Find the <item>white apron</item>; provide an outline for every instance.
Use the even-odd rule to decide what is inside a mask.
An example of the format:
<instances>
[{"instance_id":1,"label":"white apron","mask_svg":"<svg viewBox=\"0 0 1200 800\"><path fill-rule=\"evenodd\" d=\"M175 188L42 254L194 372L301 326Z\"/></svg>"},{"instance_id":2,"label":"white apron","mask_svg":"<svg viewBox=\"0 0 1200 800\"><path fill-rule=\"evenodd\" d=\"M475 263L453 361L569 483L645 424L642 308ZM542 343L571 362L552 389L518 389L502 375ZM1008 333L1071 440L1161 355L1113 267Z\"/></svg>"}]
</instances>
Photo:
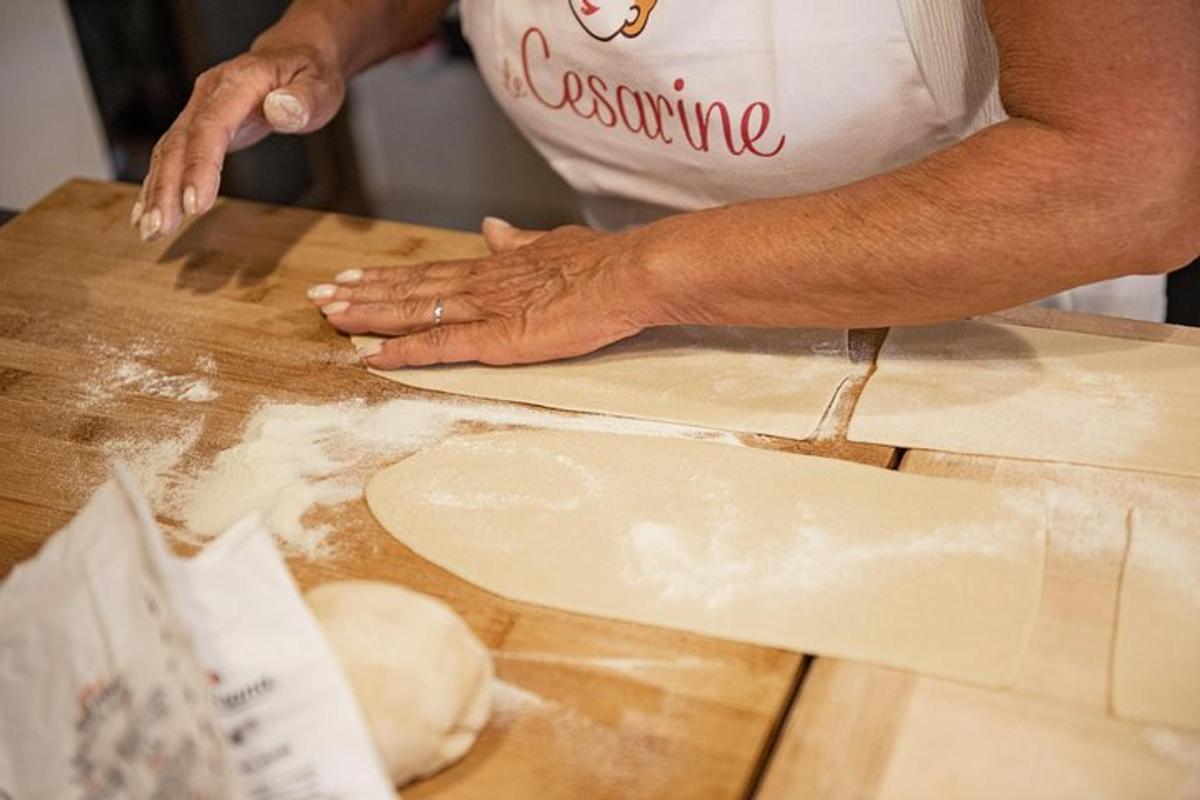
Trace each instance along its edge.
<instances>
[{"instance_id":1,"label":"white apron","mask_svg":"<svg viewBox=\"0 0 1200 800\"><path fill-rule=\"evenodd\" d=\"M499 104L550 164L581 196L587 223L608 231L651 221L667 214L758 198L804 194L836 187L919 160L1005 118L997 93L995 48L977 0L758 0L714 3L674 0L462 0L463 25L483 77Z\"/></svg>"}]
</instances>

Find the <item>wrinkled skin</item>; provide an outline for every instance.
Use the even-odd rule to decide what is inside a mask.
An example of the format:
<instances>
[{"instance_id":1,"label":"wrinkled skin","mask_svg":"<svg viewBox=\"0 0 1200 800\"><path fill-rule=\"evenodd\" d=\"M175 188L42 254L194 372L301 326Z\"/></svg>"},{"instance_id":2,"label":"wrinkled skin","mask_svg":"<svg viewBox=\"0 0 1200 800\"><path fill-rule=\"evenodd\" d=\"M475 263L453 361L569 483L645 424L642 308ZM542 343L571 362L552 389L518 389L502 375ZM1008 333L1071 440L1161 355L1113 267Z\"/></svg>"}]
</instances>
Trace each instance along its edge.
<instances>
[{"instance_id":1,"label":"wrinkled skin","mask_svg":"<svg viewBox=\"0 0 1200 800\"><path fill-rule=\"evenodd\" d=\"M373 367L386 368L466 361L500 365L546 361L584 354L643 330L646 313L626 254L635 246L636 234L605 234L572 225L545 233L518 230L499 220L489 219L483 229L493 257L425 263L409 266L347 271L339 276L340 284L315 287L309 294L333 326L348 334L370 333L393 337L362 353ZM444 312L440 324L435 324L435 306L440 298Z\"/></svg>"}]
</instances>

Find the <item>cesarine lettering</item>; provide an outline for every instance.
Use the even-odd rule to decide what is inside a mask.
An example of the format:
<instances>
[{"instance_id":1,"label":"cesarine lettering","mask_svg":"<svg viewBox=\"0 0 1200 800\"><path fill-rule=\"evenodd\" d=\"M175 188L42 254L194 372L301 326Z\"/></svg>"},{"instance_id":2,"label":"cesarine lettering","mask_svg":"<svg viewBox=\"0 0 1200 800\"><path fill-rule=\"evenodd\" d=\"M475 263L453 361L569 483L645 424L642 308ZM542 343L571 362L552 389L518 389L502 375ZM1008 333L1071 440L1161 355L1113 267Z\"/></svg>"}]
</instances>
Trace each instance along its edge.
<instances>
[{"instance_id":1,"label":"cesarine lettering","mask_svg":"<svg viewBox=\"0 0 1200 800\"><path fill-rule=\"evenodd\" d=\"M681 76L673 81L670 95L611 82L596 74L583 75L572 69L557 71L549 42L541 28L530 27L521 38L521 62L528 93L542 106L553 111L570 113L608 129L621 129L663 144L687 146L698 152L725 151L734 156L751 155L766 158L776 157L786 144L786 136L771 134L772 113L770 104L762 101L751 102L738 111L719 99L706 103L685 99L686 82Z\"/></svg>"}]
</instances>

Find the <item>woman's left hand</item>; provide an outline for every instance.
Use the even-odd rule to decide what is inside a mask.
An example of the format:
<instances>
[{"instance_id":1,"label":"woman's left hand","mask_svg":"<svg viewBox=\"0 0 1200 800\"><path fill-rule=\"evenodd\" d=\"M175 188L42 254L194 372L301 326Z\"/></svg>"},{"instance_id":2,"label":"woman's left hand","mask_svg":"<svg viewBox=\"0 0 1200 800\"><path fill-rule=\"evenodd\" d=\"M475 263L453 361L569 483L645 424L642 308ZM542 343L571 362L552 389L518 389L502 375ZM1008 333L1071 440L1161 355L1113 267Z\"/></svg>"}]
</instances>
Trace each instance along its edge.
<instances>
[{"instance_id":1,"label":"woman's left hand","mask_svg":"<svg viewBox=\"0 0 1200 800\"><path fill-rule=\"evenodd\" d=\"M481 258L422 263L408 266L345 271L337 277L338 285L325 284L311 288L309 297L336 328L349 334L372 334L388 337L359 351L370 366L383 369L472 361L495 365L541 362L586 354L653 325L649 309L646 274L639 264L635 234L606 234L573 225L546 232L523 231L496 219L487 219L482 230L493 255Z\"/></svg>"}]
</instances>

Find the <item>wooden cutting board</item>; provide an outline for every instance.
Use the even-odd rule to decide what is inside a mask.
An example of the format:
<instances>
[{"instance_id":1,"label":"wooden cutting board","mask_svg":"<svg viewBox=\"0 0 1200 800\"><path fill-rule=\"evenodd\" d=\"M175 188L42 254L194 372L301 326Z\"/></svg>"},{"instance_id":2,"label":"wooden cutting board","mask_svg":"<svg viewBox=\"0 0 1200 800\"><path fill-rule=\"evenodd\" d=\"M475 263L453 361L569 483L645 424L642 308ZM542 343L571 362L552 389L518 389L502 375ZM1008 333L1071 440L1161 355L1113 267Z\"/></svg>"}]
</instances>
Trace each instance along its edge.
<instances>
[{"instance_id":1,"label":"wooden cutting board","mask_svg":"<svg viewBox=\"0 0 1200 800\"><path fill-rule=\"evenodd\" d=\"M348 356L349 346L306 302L304 290L346 268L478 255L486 250L476 235L227 200L172 239L142 245L127 224L135 189L127 185L75 181L65 185L0 230L0 453L0 579L73 515L106 475L105 446L201 421L203 430L184 462L201 466L235 443L254 404L262 400L319 403L359 398L372 402L418 392L371 377ZM497 655L498 676L511 685L506 707L462 765L405 792L405 797L739 797L759 775L805 659L800 655L515 604L484 593L417 558L380 529L360 500L336 523L362 535L342 542L336 560L289 562L302 587L342 577L391 580L440 597L455 607ZM198 404L126 390L99 404L89 402L97 352L154 344L153 365L167 373L187 372L199 355L212 356L218 400ZM815 445L753 439L752 443L887 465L894 456L890 448L849 445L836 439L844 418L830 429L834 440ZM870 357L871 336L859 348Z\"/></svg>"}]
</instances>

